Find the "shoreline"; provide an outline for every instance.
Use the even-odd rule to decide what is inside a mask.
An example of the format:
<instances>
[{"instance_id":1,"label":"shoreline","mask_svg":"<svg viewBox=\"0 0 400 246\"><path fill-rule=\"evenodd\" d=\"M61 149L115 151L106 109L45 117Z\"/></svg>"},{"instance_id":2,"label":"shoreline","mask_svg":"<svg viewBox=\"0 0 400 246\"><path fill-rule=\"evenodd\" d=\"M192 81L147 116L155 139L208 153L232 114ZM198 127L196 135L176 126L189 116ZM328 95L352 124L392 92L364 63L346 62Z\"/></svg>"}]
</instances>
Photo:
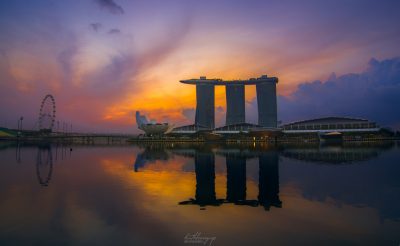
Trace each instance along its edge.
<instances>
[{"instance_id":1,"label":"shoreline","mask_svg":"<svg viewBox=\"0 0 400 246\"><path fill-rule=\"evenodd\" d=\"M333 142L325 142L315 138L311 139L305 138L280 138L282 137L268 139L246 138L234 138L214 139L190 138L143 138L121 137L96 137L92 136L82 137L53 137L0 137L0 142L35 143L55 143L76 144L89 145L93 144L114 145L145 144L150 144L154 143L159 144L182 144L245 144L243 145L252 144L266 144L270 145L289 144L302 144L306 145L313 144L330 144L363 143L374 143L392 141L399 141L400 137L387 137L371 138L357 139L351 138Z\"/></svg>"}]
</instances>

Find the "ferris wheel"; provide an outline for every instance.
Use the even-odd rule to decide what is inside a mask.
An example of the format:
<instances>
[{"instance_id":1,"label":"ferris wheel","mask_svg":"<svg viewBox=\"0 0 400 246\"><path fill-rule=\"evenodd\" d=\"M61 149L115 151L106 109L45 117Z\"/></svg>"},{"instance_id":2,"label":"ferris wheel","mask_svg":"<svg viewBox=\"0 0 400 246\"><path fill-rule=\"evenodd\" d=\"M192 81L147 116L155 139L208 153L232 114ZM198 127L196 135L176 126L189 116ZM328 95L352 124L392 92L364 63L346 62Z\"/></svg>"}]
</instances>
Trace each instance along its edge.
<instances>
[{"instance_id":1,"label":"ferris wheel","mask_svg":"<svg viewBox=\"0 0 400 246\"><path fill-rule=\"evenodd\" d=\"M55 120L56 116L56 109L55 100L53 96L49 94L44 97L44 98L41 103L39 114L39 131L42 131L51 132L54 125Z\"/></svg>"}]
</instances>

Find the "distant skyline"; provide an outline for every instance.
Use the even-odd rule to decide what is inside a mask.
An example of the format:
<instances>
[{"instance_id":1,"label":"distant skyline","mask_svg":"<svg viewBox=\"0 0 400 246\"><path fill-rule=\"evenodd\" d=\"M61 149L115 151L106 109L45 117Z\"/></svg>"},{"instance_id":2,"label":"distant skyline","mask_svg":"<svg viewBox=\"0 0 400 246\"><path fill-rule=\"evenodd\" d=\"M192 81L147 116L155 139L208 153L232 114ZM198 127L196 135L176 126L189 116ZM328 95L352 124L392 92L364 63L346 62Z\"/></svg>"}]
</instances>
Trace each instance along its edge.
<instances>
[{"instance_id":1,"label":"distant skyline","mask_svg":"<svg viewBox=\"0 0 400 246\"><path fill-rule=\"evenodd\" d=\"M263 74L278 77L278 119L284 122L334 115L369 118L385 126L400 129L400 111L397 106L400 102L400 28L399 1L338 0L334 1L167 1L95 0L71 1L39 0L35 1L5 0L0 2L0 102L0 126L17 127L17 119L24 115L24 127L31 128L35 126L41 100L47 94L54 94L57 106L57 120L73 124L75 130L137 133L134 116L134 112L138 110L159 121L168 121L176 126L193 123L195 103L195 88L182 84L178 81L203 76L228 79L258 77ZM216 91L216 125L223 125L225 120L225 90L219 87ZM255 105L255 88L246 89L247 122L256 122Z\"/></svg>"}]
</instances>

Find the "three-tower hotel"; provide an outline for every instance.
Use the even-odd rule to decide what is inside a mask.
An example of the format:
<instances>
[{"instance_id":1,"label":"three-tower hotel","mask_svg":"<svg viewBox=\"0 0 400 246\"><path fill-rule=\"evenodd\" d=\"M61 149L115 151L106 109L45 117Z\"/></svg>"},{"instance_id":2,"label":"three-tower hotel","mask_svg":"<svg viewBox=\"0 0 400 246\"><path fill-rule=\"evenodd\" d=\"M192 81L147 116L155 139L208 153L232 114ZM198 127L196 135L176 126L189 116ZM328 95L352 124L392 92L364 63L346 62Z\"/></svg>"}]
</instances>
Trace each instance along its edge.
<instances>
[{"instance_id":1,"label":"three-tower hotel","mask_svg":"<svg viewBox=\"0 0 400 246\"><path fill-rule=\"evenodd\" d=\"M196 106L195 123L192 127L211 130L215 128L215 86L226 86L226 103L227 107L226 114L226 126L246 124L245 113L245 85L256 85L258 109L258 126L268 128L277 128L277 108L276 85L279 79L275 77L268 77L267 75L263 75L258 78L251 78L247 80L233 80L229 81L218 79L208 79L204 76L199 79L180 80L181 83L196 85ZM187 130L188 126L183 126L185 127L175 128L174 131Z\"/></svg>"}]
</instances>

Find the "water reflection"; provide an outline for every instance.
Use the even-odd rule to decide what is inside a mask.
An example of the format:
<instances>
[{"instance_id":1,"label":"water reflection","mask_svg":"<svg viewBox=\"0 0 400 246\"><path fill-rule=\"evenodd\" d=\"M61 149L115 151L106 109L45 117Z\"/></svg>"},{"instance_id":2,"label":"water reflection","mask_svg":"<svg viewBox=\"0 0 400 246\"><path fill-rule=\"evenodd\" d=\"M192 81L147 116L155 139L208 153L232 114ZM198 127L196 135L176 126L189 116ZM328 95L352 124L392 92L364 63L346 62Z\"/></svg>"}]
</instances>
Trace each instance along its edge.
<instances>
[{"instance_id":1,"label":"water reflection","mask_svg":"<svg viewBox=\"0 0 400 246\"><path fill-rule=\"evenodd\" d=\"M229 202L238 204L241 203L245 203L246 199L246 158L242 156L235 157L233 156L226 156L227 184L226 201Z\"/></svg>"},{"instance_id":2,"label":"water reflection","mask_svg":"<svg viewBox=\"0 0 400 246\"><path fill-rule=\"evenodd\" d=\"M259 193L258 198L260 205L264 206L265 210L269 210L270 206L281 207L282 203L279 198L279 169L278 165L279 161L278 152L267 152L260 155L259 160Z\"/></svg>"},{"instance_id":3,"label":"water reflection","mask_svg":"<svg viewBox=\"0 0 400 246\"><path fill-rule=\"evenodd\" d=\"M12 228L0 232L0 244L19 242L23 245L30 244L32 238L46 240L53 235L53 245L73 244L155 244L179 245L186 233L200 231L217 237L217 245L257 245L264 241L279 245L321 243L328 238L335 244L381 244L397 242L400 234L400 183L398 178L400 150L392 144L327 146L311 145L294 146L238 145L203 145L189 144L129 146L73 146L74 151L72 156L72 147L54 144L30 145L25 143L5 146L0 143L0 218L0 228Z\"/></svg>"},{"instance_id":4,"label":"water reflection","mask_svg":"<svg viewBox=\"0 0 400 246\"><path fill-rule=\"evenodd\" d=\"M151 163L158 160L168 160L171 156L164 148L160 148L157 146L150 146L152 145L145 147L145 150L138 154L137 155L134 165L134 172L138 172L140 168L143 168L146 164Z\"/></svg>"},{"instance_id":5,"label":"water reflection","mask_svg":"<svg viewBox=\"0 0 400 246\"><path fill-rule=\"evenodd\" d=\"M349 164L355 162L360 162L372 159L377 157L382 152L390 149L394 146L395 142L389 141L388 142L364 143L330 144L332 145L308 145L298 146L294 145L286 148L281 151L281 155L290 158L307 161L308 162L317 162L327 164Z\"/></svg>"},{"instance_id":6,"label":"water reflection","mask_svg":"<svg viewBox=\"0 0 400 246\"><path fill-rule=\"evenodd\" d=\"M37 155L36 166L36 171L38 180L40 185L44 186L48 186L51 179L53 168L53 163L52 152L50 144L46 144L48 145L43 145L39 146Z\"/></svg>"},{"instance_id":7,"label":"water reflection","mask_svg":"<svg viewBox=\"0 0 400 246\"><path fill-rule=\"evenodd\" d=\"M207 206L219 206L226 203L237 205L244 205L254 207L260 206L269 211L270 207L282 208L282 202L279 195L280 186L279 169L280 156L287 158L309 162L315 162L333 165L359 163L376 158L384 151L391 149L394 145L393 141L374 144L366 143L362 144L330 145L326 146L322 145L290 145L275 147L260 145L250 147L246 146L234 146L216 145L212 146L182 145L151 145L145 146L145 149L137 155L134 165L135 172L146 168L146 165L160 160L165 163L176 155L191 158L194 162L194 170L196 179L195 194L194 198L178 202L181 205L198 205L203 209ZM246 172L247 162L248 160L258 159L258 192L257 199L247 199L247 174ZM215 160L216 156L224 157L226 162L226 193L225 197L217 197L215 192L216 188L215 181ZM308 191L313 190L310 187Z\"/></svg>"},{"instance_id":8,"label":"water reflection","mask_svg":"<svg viewBox=\"0 0 400 246\"><path fill-rule=\"evenodd\" d=\"M224 200L216 198L215 185L215 155L211 152L206 152L196 151L194 157L195 164L196 182L196 192L195 199L191 199L187 201L183 201L178 204L182 205L193 204L203 207L207 205L218 206L222 204Z\"/></svg>"},{"instance_id":9,"label":"water reflection","mask_svg":"<svg viewBox=\"0 0 400 246\"><path fill-rule=\"evenodd\" d=\"M257 200L250 200L246 199L246 155L241 154L235 155L230 154L226 156L226 174L227 178L226 189L226 199L217 199L215 195L215 154L212 152L205 153L201 152L196 152L195 157L196 189L196 198L185 201L179 202L180 205L194 204L204 208L207 205L219 206L224 203L231 203L237 205L245 205L254 207L259 206L263 206L265 210L269 210L271 206L277 207L281 208L282 204L279 198L279 158L278 153L274 151L259 154L259 178L258 185L259 191Z\"/></svg>"},{"instance_id":10,"label":"water reflection","mask_svg":"<svg viewBox=\"0 0 400 246\"><path fill-rule=\"evenodd\" d=\"M21 163L21 146L20 142L18 142L16 148L16 159L17 163Z\"/></svg>"},{"instance_id":11,"label":"water reflection","mask_svg":"<svg viewBox=\"0 0 400 246\"><path fill-rule=\"evenodd\" d=\"M72 147L62 144L53 144L48 142L34 143L26 143L18 141L16 142L4 143L0 146L0 150L2 149L15 148L15 159L17 163L24 163L24 162L21 156L24 154L22 150L27 149L36 148L37 150L35 161L36 170L36 174L38 182L41 186L45 187L49 186L50 181L52 177L53 171L53 161L57 162L59 158L59 155L61 155L61 160L71 157L72 153ZM31 160L25 160L28 162ZM55 159L52 157L55 156Z\"/></svg>"}]
</instances>

